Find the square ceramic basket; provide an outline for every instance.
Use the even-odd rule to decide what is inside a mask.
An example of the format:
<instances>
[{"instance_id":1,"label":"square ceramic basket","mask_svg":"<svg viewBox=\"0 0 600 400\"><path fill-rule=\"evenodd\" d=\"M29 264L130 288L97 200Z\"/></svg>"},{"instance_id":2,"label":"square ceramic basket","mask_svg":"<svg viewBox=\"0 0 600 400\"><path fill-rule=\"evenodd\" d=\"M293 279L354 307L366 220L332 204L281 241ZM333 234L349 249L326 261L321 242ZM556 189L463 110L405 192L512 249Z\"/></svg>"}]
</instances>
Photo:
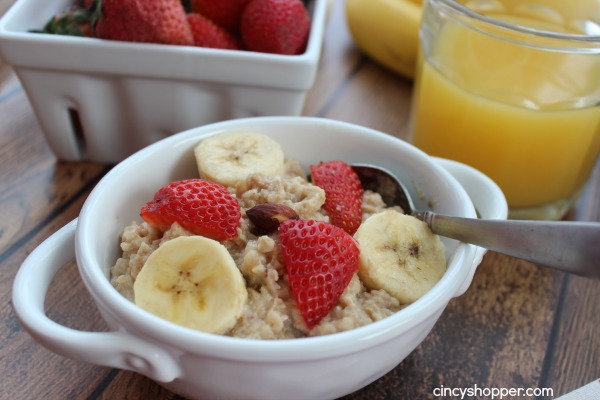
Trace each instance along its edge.
<instances>
[{"instance_id":1,"label":"square ceramic basket","mask_svg":"<svg viewBox=\"0 0 600 400\"><path fill-rule=\"evenodd\" d=\"M306 51L300 55L294 56L182 46L132 43L44 34L30 33L29 29L40 29L51 16L65 9L73 0L18 0L0 21L0 57L13 67L25 90L48 142L58 158L65 161L87 160L106 163L116 163L136 151L158 140L184 130L214 122L245 117L277 115L300 115L307 92L314 83L323 40L328 0L313 0L307 4L312 23Z\"/></svg>"}]
</instances>

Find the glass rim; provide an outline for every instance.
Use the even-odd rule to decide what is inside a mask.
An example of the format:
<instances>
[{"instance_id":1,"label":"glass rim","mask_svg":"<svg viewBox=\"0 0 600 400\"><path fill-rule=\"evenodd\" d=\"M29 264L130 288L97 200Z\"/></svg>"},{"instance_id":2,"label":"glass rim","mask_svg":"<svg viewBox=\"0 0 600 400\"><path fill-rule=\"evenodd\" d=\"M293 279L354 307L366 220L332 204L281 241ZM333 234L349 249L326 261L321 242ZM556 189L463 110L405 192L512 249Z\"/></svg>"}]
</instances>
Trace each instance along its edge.
<instances>
[{"instance_id":1,"label":"glass rim","mask_svg":"<svg viewBox=\"0 0 600 400\"><path fill-rule=\"evenodd\" d=\"M584 42L588 44L597 43L600 47L600 34L596 35L562 33L531 28L510 23L486 16L475 11L461 4L454 0L427 0L430 1L436 1L467 17L493 26L497 26L508 30L549 39L580 42Z\"/></svg>"}]
</instances>

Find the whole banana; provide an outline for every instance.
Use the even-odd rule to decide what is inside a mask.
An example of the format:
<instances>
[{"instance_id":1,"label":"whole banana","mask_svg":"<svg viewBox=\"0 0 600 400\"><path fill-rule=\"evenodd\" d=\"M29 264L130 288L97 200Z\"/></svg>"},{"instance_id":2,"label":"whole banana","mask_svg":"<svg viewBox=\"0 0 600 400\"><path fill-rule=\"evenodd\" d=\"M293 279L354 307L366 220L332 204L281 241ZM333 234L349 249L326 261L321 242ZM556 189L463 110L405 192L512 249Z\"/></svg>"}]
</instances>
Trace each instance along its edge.
<instances>
[{"instance_id":1,"label":"whole banana","mask_svg":"<svg viewBox=\"0 0 600 400\"><path fill-rule=\"evenodd\" d=\"M422 0L346 0L346 14L349 30L357 47L374 60L389 69L409 79L414 79L419 43L419 28L422 13L421 6Z\"/></svg>"}]
</instances>

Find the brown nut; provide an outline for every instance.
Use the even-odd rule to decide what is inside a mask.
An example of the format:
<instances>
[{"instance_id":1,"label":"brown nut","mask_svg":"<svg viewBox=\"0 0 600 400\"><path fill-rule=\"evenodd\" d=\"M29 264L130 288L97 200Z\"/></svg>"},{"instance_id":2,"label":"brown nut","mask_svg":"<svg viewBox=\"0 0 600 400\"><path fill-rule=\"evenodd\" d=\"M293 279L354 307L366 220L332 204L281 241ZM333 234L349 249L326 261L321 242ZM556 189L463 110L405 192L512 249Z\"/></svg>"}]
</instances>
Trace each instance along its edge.
<instances>
[{"instance_id":1,"label":"brown nut","mask_svg":"<svg viewBox=\"0 0 600 400\"><path fill-rule=\"evenodd\" d=\"M262 203L264 204L259 204L247 210L246 214L253 224L252 233L258 236L272 233L278 229L280 222L290 219L298 220L299 216L291 207L282 204L274 203Z\"/></svg>"}]
</instances>

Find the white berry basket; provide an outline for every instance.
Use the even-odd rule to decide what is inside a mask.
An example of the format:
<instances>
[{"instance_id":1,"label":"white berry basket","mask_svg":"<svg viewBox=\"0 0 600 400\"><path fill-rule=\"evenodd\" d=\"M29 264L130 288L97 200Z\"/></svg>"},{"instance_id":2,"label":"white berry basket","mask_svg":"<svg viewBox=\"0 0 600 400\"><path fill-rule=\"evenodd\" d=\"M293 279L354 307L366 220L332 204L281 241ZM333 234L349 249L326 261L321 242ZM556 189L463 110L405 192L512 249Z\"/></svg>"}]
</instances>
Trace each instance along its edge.
<instances>
[{"instance_id":1,"label":"white berry basket","mask_svg":"<svg viewBox=\"0 0 600 400\"><path fill-rule=\"evenodd\" d=\"M47 140L57 157L64 161L86 160L114 164L147 145L178 132L217 121L257 116L297 115L301 113L306 95L315 81L323 40L328 0L312 0L308 7L312 22L306 52L295 56L181 46L132 43L34 33L29 29L40 29L50 17L64 10L73 0L17 0L0 21L0 58L13 67L23 86Z\"/></svg>"}]
</instances>

